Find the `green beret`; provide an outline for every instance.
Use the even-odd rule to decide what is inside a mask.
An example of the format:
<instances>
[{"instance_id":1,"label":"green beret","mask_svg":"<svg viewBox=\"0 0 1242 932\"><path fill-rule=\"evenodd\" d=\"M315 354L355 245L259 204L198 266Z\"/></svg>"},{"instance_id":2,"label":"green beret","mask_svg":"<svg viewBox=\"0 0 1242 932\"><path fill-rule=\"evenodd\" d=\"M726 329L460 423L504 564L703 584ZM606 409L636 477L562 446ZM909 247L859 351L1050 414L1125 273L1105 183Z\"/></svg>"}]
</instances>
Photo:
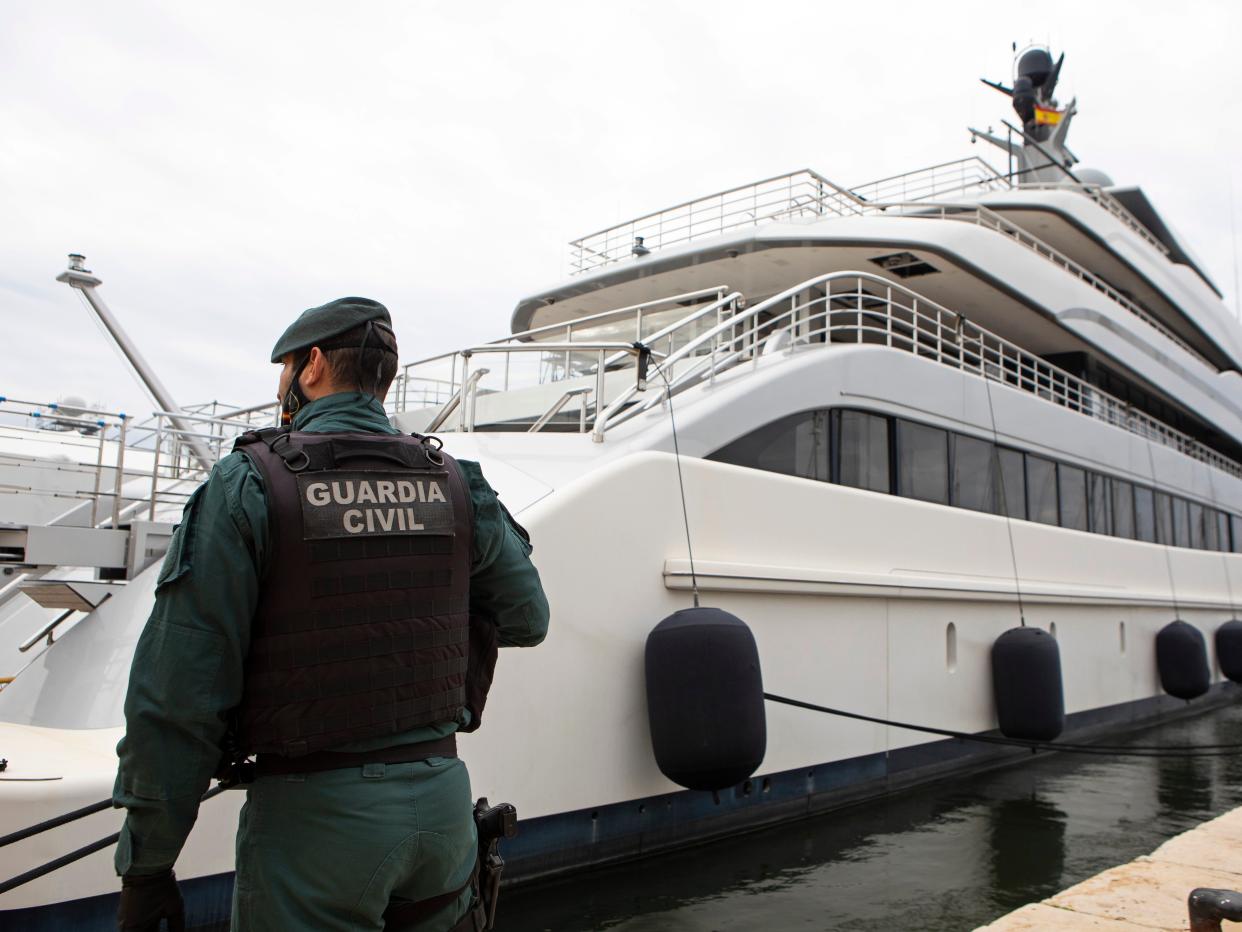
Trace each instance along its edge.
<instances>
[{"instance_id":1,"label":"green beret","mask_svg":"<svg viewBox=\"0 0 1242 932\"><path fill-rule=\"evenodd\" d=\"M286 354L308 349L318 344L323 349L340 347L324 345L332 338L347 332L369 321L376 321L391 330L391 320L388 310L377 301L360 297L345 297L305 311L285 330L273 348L271 362L279 363Z\"/></svg>"}]
</instances>

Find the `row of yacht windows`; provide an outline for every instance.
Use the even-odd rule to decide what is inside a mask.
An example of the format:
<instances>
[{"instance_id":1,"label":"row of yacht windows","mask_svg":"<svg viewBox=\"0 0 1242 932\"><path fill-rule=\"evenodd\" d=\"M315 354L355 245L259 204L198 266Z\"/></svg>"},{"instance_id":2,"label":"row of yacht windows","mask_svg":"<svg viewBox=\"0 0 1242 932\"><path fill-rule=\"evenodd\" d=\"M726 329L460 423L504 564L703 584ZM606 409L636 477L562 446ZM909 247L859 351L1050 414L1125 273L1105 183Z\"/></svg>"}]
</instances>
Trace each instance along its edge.
<instances>
[{"instance_id":1,"label":"row of yacht windows","mask_svg":"<svg viewBox=\"0 0 1242 932\"><path fill-rule=\"evenodd\" d=\"M1079 530L1188 548L1242 552L1242 521L1239 517L1156 489L980 439L909 420L852 409L818 409L787 416L739 438L706 458L723 462Z\"/></svg>"}]
</instances>

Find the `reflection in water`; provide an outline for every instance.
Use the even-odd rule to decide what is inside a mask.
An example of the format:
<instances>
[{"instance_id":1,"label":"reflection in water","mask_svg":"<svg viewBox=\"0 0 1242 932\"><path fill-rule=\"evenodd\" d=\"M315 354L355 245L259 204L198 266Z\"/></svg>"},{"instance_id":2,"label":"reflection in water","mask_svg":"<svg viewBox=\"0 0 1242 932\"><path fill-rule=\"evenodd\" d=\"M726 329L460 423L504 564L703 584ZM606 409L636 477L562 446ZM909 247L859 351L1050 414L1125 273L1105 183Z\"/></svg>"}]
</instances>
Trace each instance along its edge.
<instances>
[{"instance_id":1,"label":"reflection in water","mask_svg":"<svg viewBox=\"0 0 1242 932\"><path fill-rule=\"evenodd\" d=\"M1152 850L1163 840L1242 803L1242 758L1158 759L1050 755L973 777L959 778L809 820L614 869L594 872L566 881L506 892L500 909L503 932L748 932L764 930L968 930L1029 901L1041 899L1108 867ZM1242 742L1242 706L1228 708L1132 736L1134 743L1190 744Z\"/></svg>"},{"instance_id":2,"label":"reflection in water","mask_svg":"<svg viewBox=\"0 0 1242 932\"><path fill-rule=\"evenodd\" d=\"M1066 813L1037 795L1000 800L987 816L991 824L990 843L992 858L991 884L998 897L1015 907L1046 896L1048 891L1059 891L1066 857Z\"/></svg>"}]
</instances>

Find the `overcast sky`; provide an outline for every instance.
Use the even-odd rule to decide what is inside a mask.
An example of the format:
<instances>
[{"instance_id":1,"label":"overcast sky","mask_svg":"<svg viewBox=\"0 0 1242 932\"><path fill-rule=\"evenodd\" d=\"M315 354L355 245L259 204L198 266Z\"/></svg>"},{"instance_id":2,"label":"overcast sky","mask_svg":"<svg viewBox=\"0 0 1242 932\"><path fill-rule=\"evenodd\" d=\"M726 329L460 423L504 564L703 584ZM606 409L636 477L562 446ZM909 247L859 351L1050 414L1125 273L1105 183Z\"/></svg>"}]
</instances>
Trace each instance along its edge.
<instances>
[{"instance_id":1,"label":"overcast sky","mask_svg":"<svg viewBox=\"0 0 1242 932\"><path fill-rule=\"evenodd\" d=\"M8 0L0 15L0 395L43 400L71 395L141 413L152 407L70 288L53 282L69 251L85 252L104 296L178 400L256 403L274 395L275 368L266 363L276 337L300 310L349 293L375 297L392 310L405 361L503 335L517 299L565 277L569 238L699 195L807 166L846 186L974 153L1004 163L999 153L970 146L966 125L985 127L1013 117L1006 99L977 80L1011 76L1011 42L1041 41L1067 53L1058 97L1080 99L1070 144L1083 161L1123 183L1138 183L1191 245L1234 307L1235 263L1230 213L1242 197L1242 135L1236 104L1242 84L1242 5L1230 2L831 2L395 3L45 3Z\"/></svg>"}]
</instances>

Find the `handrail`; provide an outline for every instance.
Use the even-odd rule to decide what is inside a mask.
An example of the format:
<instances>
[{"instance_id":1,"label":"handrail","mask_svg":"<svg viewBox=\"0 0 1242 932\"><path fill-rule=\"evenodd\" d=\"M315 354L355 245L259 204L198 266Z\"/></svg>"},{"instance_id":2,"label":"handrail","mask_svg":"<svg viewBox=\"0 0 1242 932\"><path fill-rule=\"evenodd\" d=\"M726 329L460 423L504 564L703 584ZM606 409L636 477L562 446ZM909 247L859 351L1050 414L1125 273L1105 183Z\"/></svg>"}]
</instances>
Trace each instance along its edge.
<instances>
[{"instance_id":1,"label":"handrail","mask_svg":"<svg viewBox=\"0 0 1242 932\"><path fill-rule=\"evenodd\" d=\"M534 336L541 333L564 330L568 327L576 327L584 323L599 322L609 318L630 316L639 311L652 309L663 304L672 304L704 297L714 294L718 295L728 290L728 286L720 285L643 302L553 324L544 325L538 328L512 333L505 337L491 342L498 344Z\"/></svg>"},{"instance_id":2,"label":"handrail","mask_svg":"<svg viewBox=\"0 0 1242 932\"><path fill-rule=\"evenodd\" d=\"M981 204L943 204L914 201L893 203L883 205L886 210L897 209L904 212L892 215L910 218L942 219L971 222L1007 236L1016 242L1069 272L1158 331L1166 338L1214 371L1218 371L1218 367L1144 307L1118 290L1074 260L1024 229Z\"/></svg>"},{"instance_id":3,"label":"handrail","mask_svg":"<svg viewBox=\"0 0 1242 932\"><path fill-rule=\"evenodd\" d=\"M571 241L571 271L575 274L606 265L632 255L641 256L652 249L689 241L703 235L716 234L795 214L850 216L863 214L866 204L850 192L807 168L700 197L611 226Z\"/></svg>"},{"instance_id":4,"label":"handrail","mask_svg":"<svg viewBox=\"0 0 1242 932\"><path fill-rule=\"evenodd\" d=\"M867 182L850 188L851 193L865 201L881 203L886 202L885 190L900 188L900 200L920 200L925 197L937 197L977 187L990 190L998 186L1005 188L1011 187L1010 180L984 159L976 155L966 158L949 161ZM937 172L943 177L946 169L957 169L956 184L950 187L937 186ZM976 170L979 174L971 179L966 178L970 169ZM927 190L924 194L911 196L911 191Z\"/></svg>"},{"instance_id":5,"label":"handrail","mask_svg":"<svg viewBox=\"0 0 1242 932\"><path fill-rule=\"evenodd\" d=\"M460 390L450 399L427 426L425 433L431 433L437 430L457 408L462 406L467 395L477 385L478 381L490 371L484 367L476 370L468 377L463 380ZM464 408L461 420L464 424Z\"/></svg>"},{"instance_id":6,"label":"handrail","mask_svg":"<svg viewBox=\"0 0 1242 932\"><path fill-rule=\"evenodd\" d=\"M1066 190L1082 194L1090 198L1122 222L1165 256L1170 256L1170 249L1161 241L1113 195L1100 185L1066 181L1064 182L1021 182L1016 186L1017 190Z\"/></svg>"},{"instance_id":7,"label":"handrail","mask_svg":"<svg viewBox=\"0 0 1242 932\"><path fill-rule=\"evenodd\" d=\"M527 433L537 433L561 410L570 399L576 396L588 394L592 389L588 386L580 386L566 390L529 429ZM582 411L585 415L585 399Z\"/></svg>"},{"instance_id":8,"label":"handrail","mask_svg":"<svg viewBox=\"0 0 1242 932\"><path fill-rule=\"evenodd\" d=\"M731 332L721 349L733 363L749 352L758 365L761 328L765 340L818 324L825 342L834 342L833 333L853 335L853 342L873 342L905 351L1023 390L1177 450L1235 476L1242 477L1242 466L1184 433L1131 407L1125 402L970 321L955 312L894 281L867 271L840 271L810 278L741 312L688 342L657 365L663 373L705 344ZM606 431L657 402L660 394L644 404L632 405L638 387L630 387L596 415L591 439L602 443ZM670 394L720 370L720 350L704 356L660 392ZM825 295L799 305L796 296L816 286L824 286ZM833 293L831 282L853 280L854 291ZM818 303L825 309L815 317L805 313ZM833 322L833 315L856 318L843 324ZM864 291L864 281L876 287L882 294ZM904 297L908 304L895 302L894 293ZM788 309L778 310L783 302L791 303Z\"/></svg>"}]
</instances>

